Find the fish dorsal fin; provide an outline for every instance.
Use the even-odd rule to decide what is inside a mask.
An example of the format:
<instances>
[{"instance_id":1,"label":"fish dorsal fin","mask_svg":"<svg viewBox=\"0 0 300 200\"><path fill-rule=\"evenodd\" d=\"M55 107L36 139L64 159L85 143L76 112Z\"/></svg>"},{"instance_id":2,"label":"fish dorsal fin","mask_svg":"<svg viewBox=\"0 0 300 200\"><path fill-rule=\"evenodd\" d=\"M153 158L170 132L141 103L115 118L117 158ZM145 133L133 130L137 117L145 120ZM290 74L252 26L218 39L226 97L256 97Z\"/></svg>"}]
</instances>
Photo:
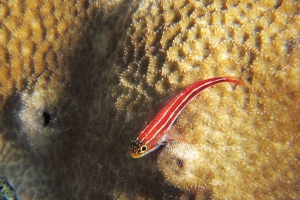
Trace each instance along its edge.
<instances>
[{"instance_id":1,"label":"fish dorsal fin","mask_svg":"<svg viewBox=\"0 0 300 200\"><path fill-rule=\"evenodd\" d=\"M153 119L155 114L152 101L150 101L149 104L149 113L147 121L146 125L147 124Z\"/></svg>"}]
</instances>

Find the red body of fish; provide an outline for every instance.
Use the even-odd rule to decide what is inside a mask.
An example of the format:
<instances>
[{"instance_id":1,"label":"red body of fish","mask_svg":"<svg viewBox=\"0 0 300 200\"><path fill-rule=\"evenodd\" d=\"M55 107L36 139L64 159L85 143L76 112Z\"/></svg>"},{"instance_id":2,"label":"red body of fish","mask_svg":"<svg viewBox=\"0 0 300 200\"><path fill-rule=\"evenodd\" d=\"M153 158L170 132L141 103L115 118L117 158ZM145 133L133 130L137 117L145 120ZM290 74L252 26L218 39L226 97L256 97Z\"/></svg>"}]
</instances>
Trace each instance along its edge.
<instances>
[{"instance_id":1,"label":"red body of fish","mask_svg":"<svg viewBox=\"0 0 300 200\"><path fill-rule=\"evenodd\" d=\"M130 152L132 158L138 158L143 156L155 150L160 146L165 144L168 140L168 132L174 122L178 116L188 103L196 97L199 93L205 89L218 83L225 82L229 82L242 85L243 83L239 80L228 77L216 77L205 80L200 81L189 86L173 98L166 106L162 108L152 120L145 125L139 133L137 137L132 140Z\"/></svg>"}]
</instances>

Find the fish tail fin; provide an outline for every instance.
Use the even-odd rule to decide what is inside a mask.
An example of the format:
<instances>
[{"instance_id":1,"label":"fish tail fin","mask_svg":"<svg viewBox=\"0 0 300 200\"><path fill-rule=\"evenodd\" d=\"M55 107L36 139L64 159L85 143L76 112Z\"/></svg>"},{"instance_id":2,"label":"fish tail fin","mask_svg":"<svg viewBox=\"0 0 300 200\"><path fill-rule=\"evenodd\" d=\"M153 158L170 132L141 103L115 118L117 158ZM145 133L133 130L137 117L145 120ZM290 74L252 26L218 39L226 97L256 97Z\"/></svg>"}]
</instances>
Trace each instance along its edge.
<instances>
[{"instance_id":1,"label":"fish tail fin","mask_svg":"<svg viewBox=\"0 0 300 200\"><path fill-rule=\"evenodd\" d=\"M245 86L246 85L242 80L241 78L233 77L229 76L227 76L223 78L226 78L227 82L231 82L236 84L239 85Z\"/></svg>"}]
</instances>

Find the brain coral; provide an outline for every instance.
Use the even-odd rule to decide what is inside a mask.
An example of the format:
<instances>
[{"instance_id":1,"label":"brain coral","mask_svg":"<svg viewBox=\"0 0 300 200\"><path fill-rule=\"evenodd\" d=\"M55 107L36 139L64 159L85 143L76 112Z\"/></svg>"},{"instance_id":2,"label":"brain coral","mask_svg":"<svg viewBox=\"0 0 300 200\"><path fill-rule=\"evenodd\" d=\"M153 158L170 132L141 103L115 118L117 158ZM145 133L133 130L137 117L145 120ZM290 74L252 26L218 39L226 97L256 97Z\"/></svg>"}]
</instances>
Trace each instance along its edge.
<instances>
[{"instance_id":1,"label":"brain coral","mask_svg":"<svg viewBox=\"0 0 300 200\"><path fill-rule=\"evenodd\" d=\"M158 157L158 166L169 183L184 190L192 190L201 195L208 195L204 191L210 191L209 195L214 198L238 199L243 197L252 198L299 198L299 158L299 96L300 63L299 38L300 23L299 18L299 2L277 1L228 1L224 2L214 1L189 1L150 1L142 4L132 17L132 22L124 39L124 54L120 53L115 65L116 76L120 80L112 89L112 98L116 100L116 108L128 123L134 123L132 119L140 118L138 110L148 107L146 102L158 102L161 98L198 80L216 76L230 76L241 77L246 83L245 89L227 84L220 84L204 92L186 108L180 116L171 132L182 134L189 142L191 149L185 144L179 143L169 144ZM179 157L184 167L177 169L174 165ZM202 158L195 160L189 153Z\"/></svg>"},{"instance_id":2,"label":"brain coral","mask_svg":"<svg viewBox=\"0 0 300 200\"><path fill-rule=\"evenodd\" d=\"M2 24L0 31L0 125L0 175L6 177L16 193L18 199L173 199L228 198L232 199L251 198L299 198L299 145L299 80L300 76L299 29L299 1L194 1L190 0L168 1L83 1L52 1L10 1L0 4L0 16ZM237 87L227 83L219 84L205 91L189 104L174 125L171 131L184 137L186 141L176 141L142 159L132 160L128 153L131 139L142 126L148 114L148 106L151 101L155 109L170 95L199 80L214 76L238 76L246 83L245 87Z\"/></svg>"},{"instance_id":3,"label":"brain coral","mask_svg":"<svg viewBox=\"0 0 300 200\"><path fill-rule=\"evenodd\" d=\"M1 23L0 34L0 122L1 153L0 158L0 174L6 177L14 187L19 199L53 199L54 193L50 192L52 175L46 174L43 170L43 162L48 163L47 159L42 160L36 156L43 155L52 148L51 144L55 138L54 136L64 132L64 125L60 126L60 121L58 116L63 115L60 106L69 98L64 86L71 81L72 73L69 69L71 63L70 58L85 45L78 45L91 24L95 19L97 3L85 1L69 1L65 2L53 1L30 1L0 1L0 19Z\"/></svg>"}]
</instances>

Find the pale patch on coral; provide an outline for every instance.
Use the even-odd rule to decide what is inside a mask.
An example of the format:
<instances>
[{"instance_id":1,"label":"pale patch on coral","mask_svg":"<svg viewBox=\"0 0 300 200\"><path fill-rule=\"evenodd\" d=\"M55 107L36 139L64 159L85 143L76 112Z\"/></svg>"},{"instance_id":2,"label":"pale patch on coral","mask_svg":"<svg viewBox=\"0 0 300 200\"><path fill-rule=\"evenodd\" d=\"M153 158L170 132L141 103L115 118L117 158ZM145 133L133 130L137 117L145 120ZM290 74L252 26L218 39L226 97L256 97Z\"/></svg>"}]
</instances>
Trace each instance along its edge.
<instances>
[{"instance_id":1,"label":"pale patch on coral","mask_svg":"<svg viewBox=\"0 0 300 200\"><path fill-rule=\"evenodd\" d=\"M177 187L182 188L187 190L191 190L195 187L203 187L206 182L210 181L210 177L206 177L208 173L208 168L200 168L198 163L205 161L204 158L194 145L188 143L176 141L171 143L167 144L163 152L159 155L158 160L158 165L165 177L169 182Z\"/></svg>"},{"instance_id":2,"label":"pale patch on coral","mask_svg":"<svg viewBox=\"0 0 300 200\"><path fill-rule=\"evenodd\" d=\"M21 137L28 140L28 142L33 149L37 152L43 152L43 149L47 149L52 142L51 137L54 134L59 134L60 130L55 127L56 118L51 114L59 111L56 108L54 111L53 106L58 100L57 98L53 97L53 93L48 90L36 90L31 94L22 93L21 98L21 109L18 114L18 116L20 119L20 123L19 125L21 128L18 134L20 138ZM56 90L57 93L60 90ZM52 128L47 128L50 126ZM52 95L51 97L48 95Z\"/></svg>"}]
</instances>

